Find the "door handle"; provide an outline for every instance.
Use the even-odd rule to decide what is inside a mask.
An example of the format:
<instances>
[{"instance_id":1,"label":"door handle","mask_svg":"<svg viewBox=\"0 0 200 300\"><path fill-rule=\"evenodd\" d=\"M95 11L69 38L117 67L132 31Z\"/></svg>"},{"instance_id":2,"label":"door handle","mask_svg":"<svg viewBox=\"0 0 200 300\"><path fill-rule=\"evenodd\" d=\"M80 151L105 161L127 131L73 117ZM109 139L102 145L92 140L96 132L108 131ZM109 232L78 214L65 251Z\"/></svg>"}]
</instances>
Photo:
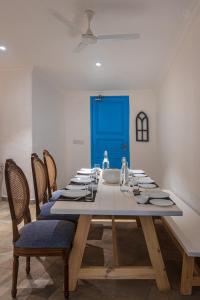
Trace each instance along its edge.
<instances>
[{"instance_id":1,"label":"door handle","mask_svg":"<svg viewBox=\"0 0 200 300\"><path fill-rule=\"evenodd\" d=\"M126 151L127 149L127 144L121 144L121 147L123 151Z\"/></svg>"}]
</instances>

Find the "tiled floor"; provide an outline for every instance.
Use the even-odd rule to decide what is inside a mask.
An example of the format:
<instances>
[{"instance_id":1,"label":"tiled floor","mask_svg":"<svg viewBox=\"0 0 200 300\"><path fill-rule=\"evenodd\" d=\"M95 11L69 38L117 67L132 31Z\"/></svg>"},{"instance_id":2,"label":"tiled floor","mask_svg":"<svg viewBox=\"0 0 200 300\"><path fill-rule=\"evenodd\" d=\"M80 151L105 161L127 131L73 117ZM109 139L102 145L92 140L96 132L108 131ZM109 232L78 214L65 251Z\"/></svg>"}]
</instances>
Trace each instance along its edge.
<instances>
[{"instance_id":1,"label":"tiled floor","mask_svg":"<svg viewBox=\"0 0 200 300\"><path fill-rule=\"evenodd\" d=\"M154 281L130 280L96 280L90 281L84 280L80 281L77 290L70 294L70 300L76 300L93 299L98 300L102 299L115 300L177 300L181 299L188 300L188 299L195 300L200 299L200 288L193 288L193 296L180 296L179 291L179 286L181 266L181 258L178 251L174 246L169 237L161 225L157 223L157 229L167 269L168 274L172 288L170 292L164 293L159 292ZM62 261L58 258L42 258L38 259L32 258L31 263L31 275L27 278L25 272L25 263L23 258L20 258L20 265L18 283L18 295L17 299L22 300L41 300L45 299L52 300L57 300L64 299L62 289L63 282L62 267ZM12 231L8 205L5 201L0 201L0 300L6 300L11 299L10 293L12 268ZM117 227L117 234L120 263L125 265L138 264L145 264L149 262L148 256L142 233L140 229L136 228L135 223L119 223ZM85 253L84 260L84 264L97 265L110 264L112 260L111 227L94 224L90 231L88 243ZM31 209L34 216L34 205Z\"/></svg>"}]
</instances>

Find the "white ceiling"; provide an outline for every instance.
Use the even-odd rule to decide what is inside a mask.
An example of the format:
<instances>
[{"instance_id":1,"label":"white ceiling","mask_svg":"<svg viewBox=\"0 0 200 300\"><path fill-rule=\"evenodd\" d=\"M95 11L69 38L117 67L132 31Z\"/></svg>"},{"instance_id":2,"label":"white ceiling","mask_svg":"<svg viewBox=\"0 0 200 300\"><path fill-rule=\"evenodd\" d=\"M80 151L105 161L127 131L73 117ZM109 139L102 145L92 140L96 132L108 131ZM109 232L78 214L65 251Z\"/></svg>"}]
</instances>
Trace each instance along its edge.
<instances>
[{"instance_id":1,"label":"white ceiling","mask_svg":"<svg viewBox=\"0 0 200 300\"><path fill-rule=\"evenodd\" d=\"M0 54L0 68L27 66L37 66L44 75L67 88L102 90L147 88L151 88L158 84L160 78L166 71L177 42L190 18L193 11L199 0L0 0L0 43L7 45L8 51ZM137 32L141 34L141 39L129 41L100 41L95 45L91 45L79 54L72 52L80 40L79 33L73 32L59 22L50 14L49 9L55 9L72 22L77 24L81 32L85 32L86 26L83 11L88 8L94 9L96 14L92 24L92 28L96 34L132 33ZM102 68L97 68L94 64L99 60L102 64Z\"/></svg>"}]
</instances>

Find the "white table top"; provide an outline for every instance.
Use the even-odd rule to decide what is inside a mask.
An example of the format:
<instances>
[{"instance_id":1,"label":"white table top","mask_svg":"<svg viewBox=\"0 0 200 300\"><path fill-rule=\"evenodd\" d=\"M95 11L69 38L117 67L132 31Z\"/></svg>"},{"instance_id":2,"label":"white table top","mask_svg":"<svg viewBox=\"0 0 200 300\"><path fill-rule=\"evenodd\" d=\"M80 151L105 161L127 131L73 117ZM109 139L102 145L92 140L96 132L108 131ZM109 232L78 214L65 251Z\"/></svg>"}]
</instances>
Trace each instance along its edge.
<instances>
[{"instance_id":1,"label":"white table top","mask_svg":"<svg viewBox=\"0 0 200 300\"><path fill-rule=\"evenodd\" d=\"M120 186L116 185L109 185L104 183L102 178L100 178L97 192L95 202L86 202L64 201L58 201L52 206L51 211L52 214L69 214L92 215L116 215L139 216L182 216L182 211L175 205L168 207L160 207L149 204L147 205L141 204L137 204L136 200L133 193L121 192L120 190Z\"/></svg>"}]
</instances>

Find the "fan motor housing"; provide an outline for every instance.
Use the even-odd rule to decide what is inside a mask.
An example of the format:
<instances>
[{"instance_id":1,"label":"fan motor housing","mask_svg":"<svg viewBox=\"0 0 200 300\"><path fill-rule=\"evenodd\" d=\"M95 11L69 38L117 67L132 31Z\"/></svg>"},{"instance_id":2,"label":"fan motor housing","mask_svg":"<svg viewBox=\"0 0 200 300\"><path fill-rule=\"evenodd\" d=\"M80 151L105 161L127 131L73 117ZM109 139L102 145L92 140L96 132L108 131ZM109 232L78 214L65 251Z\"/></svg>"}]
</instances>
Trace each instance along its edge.
<instances>
[{"instance_id":1,"label":"fan motor housing","mask_svg":"<svg viewBox=\"0 0 200 300\"><path fill-rule=\"evenodd\" d=\"M88 44L94 44L98 41L97 40L96 36L95 36L91 34L82 34L83 41L87 43Z\"/></svg>"}]
</instances>

